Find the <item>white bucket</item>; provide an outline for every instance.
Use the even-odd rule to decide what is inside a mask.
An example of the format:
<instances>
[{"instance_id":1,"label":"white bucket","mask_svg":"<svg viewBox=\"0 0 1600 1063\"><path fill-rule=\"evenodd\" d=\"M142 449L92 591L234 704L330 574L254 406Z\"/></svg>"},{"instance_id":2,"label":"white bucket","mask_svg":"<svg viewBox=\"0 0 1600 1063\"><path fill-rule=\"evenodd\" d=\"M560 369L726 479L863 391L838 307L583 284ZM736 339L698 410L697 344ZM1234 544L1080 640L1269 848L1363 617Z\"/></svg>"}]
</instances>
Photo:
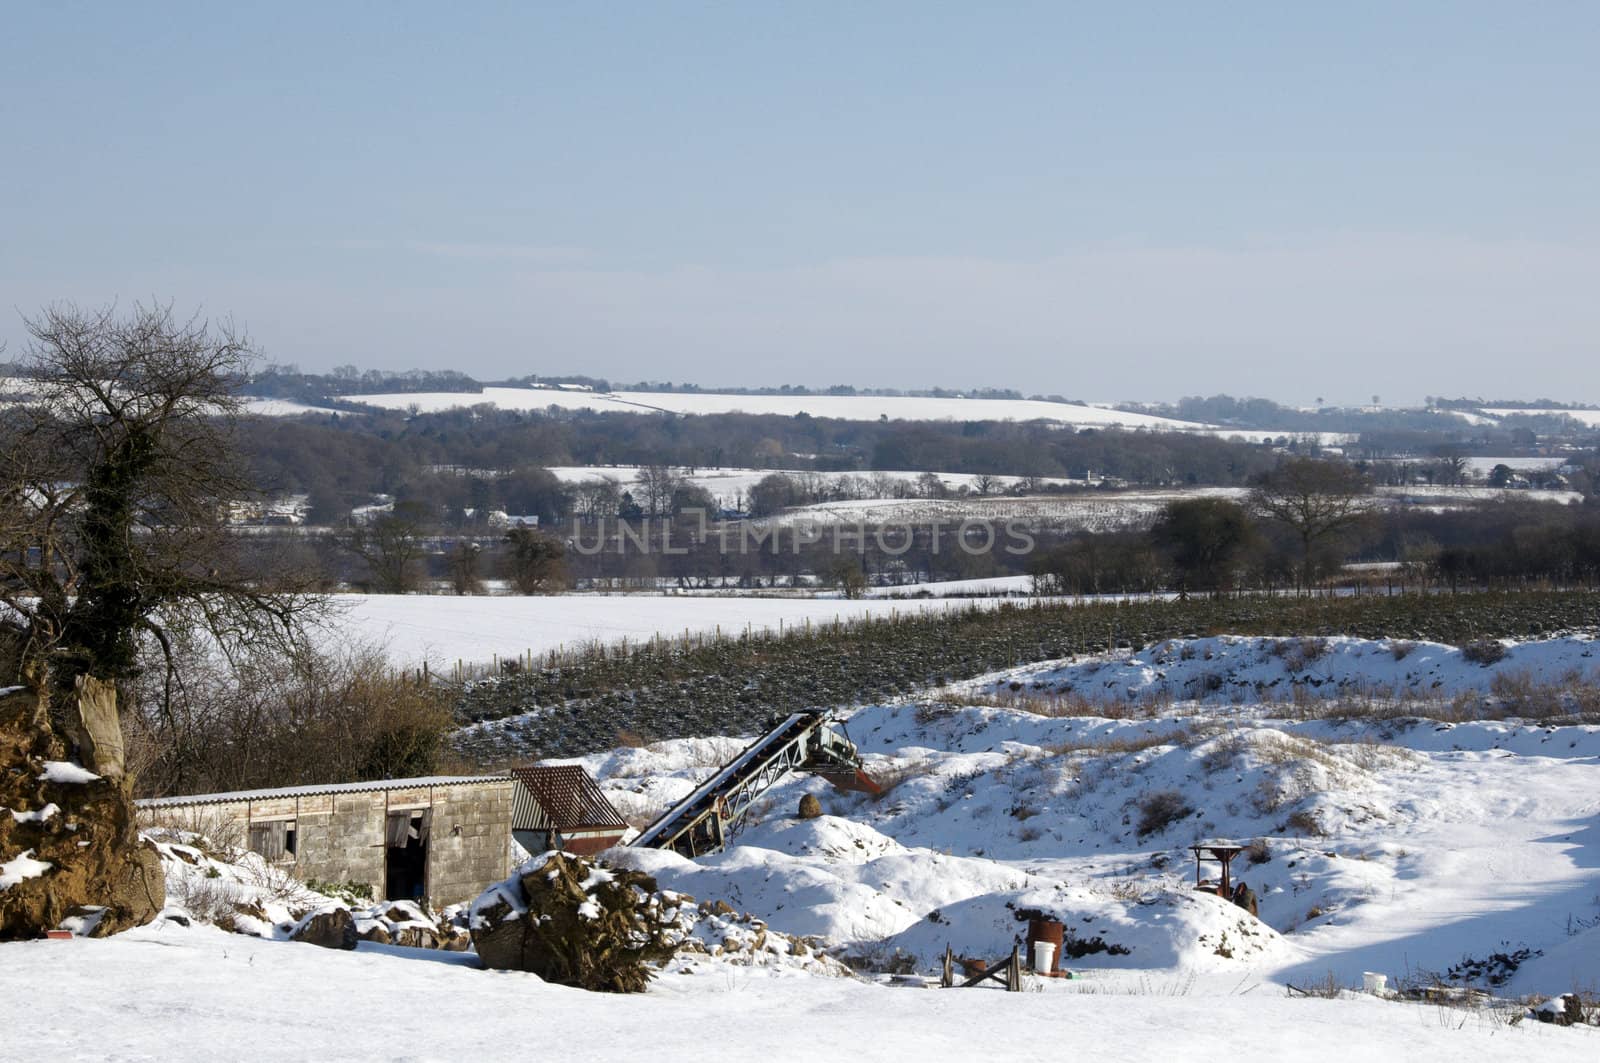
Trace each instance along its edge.
<instances>
[{"instance_id":1,"label":"white bucket","mask_svg":"<svg viewBox=\"0 0 1600 1063\"><path fill-rule=\"evenodd\" d=\"M1381 994L1385 992L1387 978L1385 974L1370 972L1363 972L1363 988L1366 992L1374 994Z\"/></svg>"},{"instance_id":2,"label":"white bucket","mask_svg":"<svg viewBox=\"0 0 1600 1063\"><path fill-rule=\"evenodd\" d=\"M1054 943L1046 941L1034 941L1033 946L1033 964L1035 972L1039 974L1050 974L1054 969L1056 947Z\"/></svg>"}]
</instances>

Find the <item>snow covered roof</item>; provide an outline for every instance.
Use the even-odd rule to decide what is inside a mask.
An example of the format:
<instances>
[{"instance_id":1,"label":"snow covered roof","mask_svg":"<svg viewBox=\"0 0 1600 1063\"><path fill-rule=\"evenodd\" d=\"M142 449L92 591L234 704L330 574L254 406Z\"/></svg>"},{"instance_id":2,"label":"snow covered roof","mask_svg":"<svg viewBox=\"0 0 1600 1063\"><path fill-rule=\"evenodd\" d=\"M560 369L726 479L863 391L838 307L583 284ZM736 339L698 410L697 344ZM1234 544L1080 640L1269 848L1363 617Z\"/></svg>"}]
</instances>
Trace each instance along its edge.
<instances>
[{"instance_id":1,"label":"snow covered roof","mask_svg":"<svg viewBox=\"0 0 1600 1063\"><path fill-rule=\"evenodd\" d=\"M361 792L367 792L453 785L489 784L510 781L509 775L490 775L486 776L437 776L357 782L325 784L145 799L135 802L139 808L157 808L239 801Z\"/></svg>"}]
</instances>

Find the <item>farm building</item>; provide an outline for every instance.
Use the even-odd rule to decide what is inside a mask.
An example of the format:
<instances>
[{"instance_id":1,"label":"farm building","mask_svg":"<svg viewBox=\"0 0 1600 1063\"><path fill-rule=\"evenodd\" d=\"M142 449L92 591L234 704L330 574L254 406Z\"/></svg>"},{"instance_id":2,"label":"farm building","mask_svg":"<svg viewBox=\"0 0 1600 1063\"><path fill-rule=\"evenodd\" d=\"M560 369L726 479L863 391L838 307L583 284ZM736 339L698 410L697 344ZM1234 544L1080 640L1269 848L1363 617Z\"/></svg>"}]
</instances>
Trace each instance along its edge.
<instances>
[{"instance_id":1,"label":"farm building","mask_svg":"<svg viewBox=\"0 0 1600 1063\"><path fill-rule=\"evenodd\" d=\"M272 789L144 800L137 803L140 826L168 825L221 837L238 837L246 846L303 879L369 885L375 898L403 900L425 898L436 907L468 900L507 874L512 860L511 832L514 783L510 776L436 777Z\"/></svg>"},{"instance_id":2,"label":"farm building","mask_svg":"<svg viewBox=\"0 0 1600 1063\"><path fill-rule=\"evenodd\" d=\"M583 855L592 855L620 843L628 829L628 825L585 770L575 765L525 767L511 770L510 774L517 784L514 791L511 829L518 844L532 854L557 848Z\"/></svg>"}]
</instances>

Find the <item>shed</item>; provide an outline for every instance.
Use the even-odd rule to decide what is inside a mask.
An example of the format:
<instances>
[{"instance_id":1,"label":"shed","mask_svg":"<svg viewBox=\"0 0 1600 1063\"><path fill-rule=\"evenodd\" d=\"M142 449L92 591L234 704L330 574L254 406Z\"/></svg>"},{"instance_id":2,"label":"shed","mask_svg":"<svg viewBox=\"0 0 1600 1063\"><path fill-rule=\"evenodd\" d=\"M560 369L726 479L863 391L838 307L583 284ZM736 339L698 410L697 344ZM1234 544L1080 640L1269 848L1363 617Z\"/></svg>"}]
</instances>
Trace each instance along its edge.
<instances>
[{"instance_id":1,"label":"shed","mask_svg":"<svg viewBox=\"0 0 1600 1063\"><path fill-rule=\"evenodd\" d=\"M140 826L173 826L219 837L234 836L263 857L300 878L366 887L374 898L401 900L424 899L437 906L469 900L508 872L511 854L509 831L513 780L503 776L432 777L279 788L140 800L136 805Z\"/></svg>"},{"instance_id":2,"label":"shed","mask_svg":"<svg viewBox=\"0 0 1600 1063\"><path fill-rule=\"evenodd\" d=\"M531 854L558 849L583 855L591 855L621 843L629 827L585 768L575 765L517 767L509 772L515 783L512 807L512 833L516 841Z\"/></svg>"}]
</instances>

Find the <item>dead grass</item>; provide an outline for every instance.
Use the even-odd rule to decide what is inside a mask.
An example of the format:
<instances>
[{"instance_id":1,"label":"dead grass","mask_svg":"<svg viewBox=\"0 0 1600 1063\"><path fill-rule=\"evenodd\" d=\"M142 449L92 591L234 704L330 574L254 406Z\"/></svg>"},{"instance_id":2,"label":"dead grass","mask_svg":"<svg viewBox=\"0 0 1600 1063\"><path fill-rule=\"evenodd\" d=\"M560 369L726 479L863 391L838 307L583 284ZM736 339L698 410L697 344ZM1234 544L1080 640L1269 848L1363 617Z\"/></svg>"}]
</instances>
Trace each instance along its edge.
<instances>
[{"instance_id":1,"label":"dead grass","mask_svg":"<svg viewBox=\"0 0 1600 1063\"><path fill-rule=\"evenodd\" d=\"M1176 727L1171 729L1135 735L1116 736L1102 739L1069 740L1044 746L1047 755L1058 756L1083 755L1096 756L1127 755L1165 746L1186 746L1194 743L1199 732L1193 727Z\"/></svg>"},{"instance_id":2,"label":"dead grass","mask_svg":"<svg viewBox=\"0 0 1600 1063\"><path fill-rule=\"evenodd\" d=\"M930 777L938 772L939 763L934 757L916 760L902 760L883 767L875 765L870 769L871 778L880 788L878 793L870 796L870 800L879 801L883 800L900 787L916 779Z\"/></svg>"}]
</instances>

